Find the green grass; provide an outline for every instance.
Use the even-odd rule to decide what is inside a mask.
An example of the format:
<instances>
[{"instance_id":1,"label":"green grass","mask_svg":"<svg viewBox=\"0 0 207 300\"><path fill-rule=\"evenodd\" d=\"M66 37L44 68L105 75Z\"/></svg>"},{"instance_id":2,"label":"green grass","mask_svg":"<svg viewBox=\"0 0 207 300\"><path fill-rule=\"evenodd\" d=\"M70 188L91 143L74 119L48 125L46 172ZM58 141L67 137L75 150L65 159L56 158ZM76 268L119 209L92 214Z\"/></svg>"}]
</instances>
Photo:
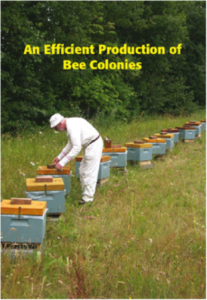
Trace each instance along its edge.
<instances>
[{"instance_id":1,"label":"green grass","mask_svg":"<svg viewBox=\"0 0 207 300\"><path fill-rule=\"evenodd\" d=\"M129 166L127 175L112 169L109 184L96 191L94 203L90 206L76 206L81 195L80 182L72 176L72 190L66 201L66 212L63 218L55 222L48 221L41 262L35 259L35 255L12 260L7 256L2 256L2 298L49 298L53 299L78 298L122 298L126 299L135 298L205 298L205 185L205 132L202 132L202 138L191 144L179 143L172 152L168 152L162 160L154 160L154 169L142 170L137 165ZM13 197L24 197L25 178L35 177L38 166L51 163L53 159L61 150L67 141L64 133L55 134L52 130L46 129L41 135L38 131L30 135L26 133L14 138L8 135L2 136L2 199L9 199ZM187 120L200 120L205 118L205 111L200 111L188 117L162 117L143 119L138 121L134 120L129 124L118 122L111 123L107 120L92 120L103 137L111 138L113 144L121 144L152 135L167 127L181 126ZM75 162L71 161L71 168L75 174ZM30 162L35 163L34 167Z\"/></svg>"}]
</instances>

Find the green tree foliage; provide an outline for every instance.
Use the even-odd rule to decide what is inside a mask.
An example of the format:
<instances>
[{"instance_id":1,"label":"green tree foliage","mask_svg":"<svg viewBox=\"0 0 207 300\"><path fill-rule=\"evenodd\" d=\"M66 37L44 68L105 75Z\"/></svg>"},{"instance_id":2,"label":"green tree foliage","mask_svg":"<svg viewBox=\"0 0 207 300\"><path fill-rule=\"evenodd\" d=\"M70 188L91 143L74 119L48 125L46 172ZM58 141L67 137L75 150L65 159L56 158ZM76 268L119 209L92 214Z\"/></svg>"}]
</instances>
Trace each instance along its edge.
<instances>
[{"instance_id":1,"label":"green tree foliage","mask_svg":"<svg viewBox=\"0 0 207 300\"><path fill-rule=\"evenodd\" d=\"M143 1L131 2L123 1L113 2L96 1L92 2L56 1L2 1L2 132L15 131L27 125L42 125L47 123L50 116L54 112L59 111L68 116L84 116L91 117L98 113L105 114L112 114L119 119L126 119L144 112L148 114L154 113L159 114L167 113L176 114L192 111L198 105L205 105L205 2ZM100 43L113 47L122 47L126 42L128 46L139 46L143 44L149 44L156 47L163 46L167 50L165 55L140 55L104 54L85 55L75 54L70 56L66 55L44 55L44 45L58 43L66 45L87 46L94 45L96 49ZM103 61L108 58L110 62L123 62L126 58L130 62L142 62L142 70L91 70L88 66L85 70L73 70L67 71L62 68L64 58L76 62L85 62L87 66L91 60ZM40 47L40 55L23 55L24 49L27 44ZM183 47L181 55L170 55L168 51L169 47L177 45L182 42Z\"/></svg>"}]
</instances>

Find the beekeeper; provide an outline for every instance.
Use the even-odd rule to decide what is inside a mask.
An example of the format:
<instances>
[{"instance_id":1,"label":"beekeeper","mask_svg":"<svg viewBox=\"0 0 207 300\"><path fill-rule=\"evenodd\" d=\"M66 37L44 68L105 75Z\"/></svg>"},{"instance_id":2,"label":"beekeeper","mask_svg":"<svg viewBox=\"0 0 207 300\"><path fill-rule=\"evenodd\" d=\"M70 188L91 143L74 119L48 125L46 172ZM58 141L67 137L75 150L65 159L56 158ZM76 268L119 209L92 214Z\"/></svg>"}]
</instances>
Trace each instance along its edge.
<instances>
[{"instance_id":1,"label":"beekeeper","mask_svg":"<svg viewBox=\"0 0 207 300\"><path fill-rule=\"evenodd\" d=\"M56 164L56 168L61 170L68 162L76 157L79 153L83 146L83 158L80 165L79 171L82 190L82 198L79 202L79 204L84 204L87 202L92 202L94 197L98 176L99 167L102 154L103 145L103 141L98 131L88 122L85 119L76 117L72 118L66 118L57 113L50 117L50 123L51 127L58 131L66 131L68 138L68 142L61 152L52 162Z\"/></svg>"}]
</instances>

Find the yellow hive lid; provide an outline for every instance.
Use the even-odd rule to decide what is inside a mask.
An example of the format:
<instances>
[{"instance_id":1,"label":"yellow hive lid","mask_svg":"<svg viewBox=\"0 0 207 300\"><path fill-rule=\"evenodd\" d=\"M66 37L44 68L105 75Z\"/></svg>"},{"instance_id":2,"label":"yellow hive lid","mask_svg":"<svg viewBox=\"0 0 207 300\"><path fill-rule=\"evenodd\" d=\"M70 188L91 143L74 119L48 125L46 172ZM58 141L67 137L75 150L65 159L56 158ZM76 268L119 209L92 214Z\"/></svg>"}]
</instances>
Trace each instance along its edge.
<instances>
[{"instance_id":1,"label":"yellow hive lid","mask_svg":"<svg viewBox=\"0 0 207 300\"><path fill-rule=\"evenodd\" d=\"M0 205L1 209L1 214L12 214L19 215L19 211L20 213L20 215L35 215L39 216L43 215L45 210L47 206L47 202L45 201L32 201L31 204L11 204L11 200L3 200ZM19 207L21 207L20 211L19 208Z\"/></svg>"},{"instance_id":2,"label":"yellow hive lid","mask_svg":"<svg viewBox=\"0 0 207 300\"><path fill-rule=\"evenodd\" d=\"M64 190L64 183L62 178L53 178L53 182L37 182L36 183L35 178L27 178L26 181L26 191L46 191L44 190L51 191Z\"/></svg>"},{"instance_id":3,"label":"yellow hive lid","mask_svg":"<svg viewBox=\"0 0 207 300\"><path fill-rule=\"evenodd\" d=\"M62 171L55 168L49 169L51 168L47 168L47 166L40 166L38 170L37 171L38 175L69 175L70 173L70 166L67 166L63 167Z\"/></svg>"},{"instance_id":4,"label":"yellow hive lid","mask_svg":"<svg viewBox=\"0 0 207 300\"><path fill-rule=\"evenodd\" d=\"M166 143L166 140L164 139L159 138L155 139L143 138L142 140L146 142L153 143Z\"/></svg>"},{"instance_id":5,"label":"yellow hive lid","mask_svg":"<svg viewBox=\"0 0 207 300\"><path fill-rule=\"evenodd\" d=\"M134 143L130 142L131 143L125 143L124 146L131 148L151 148L153 145L149 143L139 144Z\"/></svg>"},{"instance_id":6,"label":"yellow hive lid","mask_svg":"<svg viewBox=\"0 0 207 300\"><path fill-rule=\"evenodd\" d=\"M102 156L100 162L103 162L111 160L111 157L109 156ZM81 162L83 158L83 156L77 156L76 158L76 162Z\"/></svg>"},{"instance_id":7,"label":"yellow hive lid","mask_svg":"<svg viewBox=\"0 0 207 300\"><path fill-rule=\"evenodd\" d=\"M174 134L170 133L165 133L161 134L157 133L154 135L160 138L173 138L174 136Z\"/></svg>"},{"instance_id":8,"label":"yellow hive lid","mask_svg":"<svg viewBox=\"0 0 207 300\"><path fill-rule=\"evenodd\" d=\"M126 152L127 150L127 148L125 147L121 147L117 148L103 148L103 152L102 150L103 153L114 152Z\"/></svg>"}]
</instances>

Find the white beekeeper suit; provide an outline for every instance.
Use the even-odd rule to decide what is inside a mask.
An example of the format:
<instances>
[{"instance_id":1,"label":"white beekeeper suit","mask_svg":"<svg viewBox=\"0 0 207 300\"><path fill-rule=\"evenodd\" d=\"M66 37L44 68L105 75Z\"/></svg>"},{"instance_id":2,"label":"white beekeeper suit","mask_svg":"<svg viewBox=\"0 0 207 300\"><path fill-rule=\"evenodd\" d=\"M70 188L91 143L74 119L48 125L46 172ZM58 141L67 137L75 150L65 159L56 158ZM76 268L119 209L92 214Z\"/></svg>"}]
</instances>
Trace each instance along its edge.
<instances>
[{"instance_id":1,"label":"white beekeeper suit","mask_svg":"<svg viewBox=\"0 0 207 300\"><path fill-rule=\"evenodd\" d=\"M62 151L58 156L59 160L60 158L59 164L64 167L69 161L77 156L83 147L83 158L80 164L79 172L82 189L82 199L86 202L93 201L93 197L95 193L99 169L103 146L103 141L97 130L88 122L82 118L66 118L66 129L69 140L67 144Z\"/></svg>"}]
</instances>

